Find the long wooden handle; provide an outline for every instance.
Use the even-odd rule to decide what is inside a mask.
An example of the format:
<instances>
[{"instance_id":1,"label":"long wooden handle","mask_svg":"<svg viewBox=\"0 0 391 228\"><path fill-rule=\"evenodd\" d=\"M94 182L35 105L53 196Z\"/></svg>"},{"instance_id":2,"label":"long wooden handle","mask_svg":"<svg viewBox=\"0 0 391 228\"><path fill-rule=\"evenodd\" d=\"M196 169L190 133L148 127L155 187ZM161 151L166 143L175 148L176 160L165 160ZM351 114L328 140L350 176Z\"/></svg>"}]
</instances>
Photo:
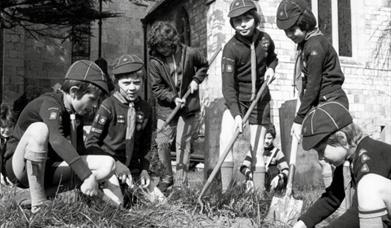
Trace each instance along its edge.
<instances>
[{"instance_id":1,"label":"long wooden handle","mask_svg":"<svg viewBox=\"0 0 391 228\"><path fill-rule=\"evenodd\" d=\"M292 136L291 151L290 155L289 170L288 180L286 190L286 196L290 196L292 193L293 180L294 178L295 172L296 160L298 144L298 139L294 136Z\"/></svg>"},{"instance_id":2,"label":"long wooden handle","mask_svg":"<svg viewBox=\"0 0 391 228\"><path fill-rule=\"evenodd\" d=\"M172 111L163 124L158 131L160 131L166 127L168 123L172 121L172 120L175 116L181 107L180 104L178 107L177 105L173 111ZM221 46L214 54L208 62L208 66L210 66L212 62L214 62L215 59L222 49ZM186 100L191 93L190 87L181 99L185 99Z\"/></svg>"},{"instance_id":3,"label":"long wooden handle","mask_svg":"<svg viewBox=\"0 0 391 228\"><path fill-rule=\"evenodd\" d=\"M292 195L293 180L294 178L296 167L297 152L298 148L299 140L295 135L292 135L291 150L290 154L289 171L288 180L286 190L286 196L288 196ZM295 113L296 113L300 106L300 100L298 96L296 103Z\"/></svg>"},{"instance_id":4,"label":"long wooden handle","mask_svg":"<svg viewBox=\"0 0 391 228\"><path fill-rule=\"evenodd\" d=\"M221 167L224 161L231 149L239 135L240 134L239 129L236 129L232 137L224 151L220 157L216 165L212 171L202 189L198 198L200 200L203 195L210 185Z\"/></svg>"},{"instance_id":5,"label":"long wooden handle","mask_svg":"<svg viewBox=\"0 0 391 228\"><path fill-rule=\"evenodd\" d=\"M200 193L198 200L200 202L202 196L212 182L218 172L220 168L235 142L240 133L239 129L235 129L235 131L232 137L218 161L212 172L209 176ZM266 80L262 85L257 94L255 98L252 102L242 121L243 123L243 127L245 127L245 124L254 108L258 102L258 101L261 97L268 84L268 79L266 79Z\"/></svg>"},{"instance_id":6,"label":"long wooden handle","mask_svg":"<svg viewBox=\"0 0 391 228\"><path fill-rule=\"evenodd\" d=\"M160 129L164 129L168 124L168 123L172 121L172 120L175 116L181 107L181 105L177 105L179 106L176 106L174 110L172 111L163 124L160 128ZM188 89L182 98L186 100L191 93L191 91L192 90Z\"/></svg>"}]
</instances>

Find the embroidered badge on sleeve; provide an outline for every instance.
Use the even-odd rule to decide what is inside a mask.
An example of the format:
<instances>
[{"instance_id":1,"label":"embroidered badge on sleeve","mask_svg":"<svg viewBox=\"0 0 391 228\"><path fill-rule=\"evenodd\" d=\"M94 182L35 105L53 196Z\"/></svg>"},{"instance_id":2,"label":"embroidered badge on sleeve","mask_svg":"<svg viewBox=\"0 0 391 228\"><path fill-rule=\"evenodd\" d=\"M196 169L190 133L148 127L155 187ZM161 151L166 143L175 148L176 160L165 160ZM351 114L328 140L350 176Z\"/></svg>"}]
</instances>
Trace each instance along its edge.
<instances>
[{"instance_id":1,"label":"embroidered badge on sleeve","mask_svg":"<svg viewBox=\"0 0 391 228\"><path fill-rule=\"evenodd\" d=\"M49 115L49 120L56 120L57 118L57 112L55 111L51 111Z\"/></svg>"},{"instance_id":2,"label":"embroidered badge on sleeve","mask_svg":"<svg viewBox=\"0 0 391 228\"><path fill-rule=\"evenodd\" d=\"M270 40L265 37L262 37L261 42L262 47L266 52L269 48L270 44Z\"/></svg>"},{"instance_id":3,"label":"embroidered badge on sleeve","mask_svg":"<svg viewBox=\"0 0 391 228\"><path fill-rule=\"evenodd\" d=\"M361 168L360 171L360 172L365 173L369 172L369 168L367 164L365 163L364 163Z\"/></svg>"},{"instance_id":4,"label":"embroidered badge on sleeve","mask_svg":"<svg viewBox=\"0 0 391 228\"><path fill-rule=\"evenodd\" d=\"M231 73L232 71L233 73L233 66L230 64L226 64L226 67L225 72Z\"/></svg>"},{"instance_id":5,"label":"embroidered badge on sleeve","mask_svg":"<svg viewBox=\"0 0 391 228\"><path fill-rule=\"evenodd\" d=\"M107 118L103 116L101 116L98 122L98 124L103 125L106 123Z\"/></svg>"},{"instance_id":6,"label":"embroidered badge on sleeve","mask_svg":"<svg viewBox=\"0 0 391 228\"><path fill-rule=\"evenodd\" d=\"M58 113L59 109L56 107L50 107L49 109L48 107L49 119L50 120L56 120L58 117Z\"/></svg>"}]
</instances>

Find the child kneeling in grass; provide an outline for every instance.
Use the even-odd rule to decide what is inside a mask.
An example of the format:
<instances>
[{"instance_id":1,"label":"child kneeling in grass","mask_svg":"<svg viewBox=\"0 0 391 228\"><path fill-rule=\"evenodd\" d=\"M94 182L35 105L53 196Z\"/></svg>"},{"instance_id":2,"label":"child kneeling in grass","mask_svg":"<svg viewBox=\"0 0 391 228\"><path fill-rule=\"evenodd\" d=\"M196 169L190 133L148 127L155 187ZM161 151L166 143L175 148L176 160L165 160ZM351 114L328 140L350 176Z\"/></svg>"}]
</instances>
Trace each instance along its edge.
<instances>
[{"instance_id":1,"label":"child kneeling in grass","mask_svg":"<svg viewBox=\"0 0 391 228\"><path fill-rule=\"evenodd\" d=\"M131 188L133 187L133 180L132 173L140 177L140 186L144 188L148 187L150 183L150 177L148 172L150 163L146 156L150 150L151 146L152 128L152 108L148 103L140 98L139 93L142 87L145 74L143 70L144 63L137 55L122 55L113 69L115 89L114 93L109 97L103 101L97 112L86 140L87 152L94 154L102 154L111 156L116 162L115 175L121 182Z\"/></svg>"},{"instance_id":2,"label":"child kneeling in grass","mask_svg":"<svg viewBox=\"0 0 391 228\"><path fill-rule=\"evenodd\" d=\"M22 111L17 121L12 135L7 142L7 148L4 156L5 164L5 175L17 186L23 188L29 188L31 199L31 211L34 213L47 203L47 195L52 196L60 185L70 189L80 184L80 189L83 194L94 197L100 193L99 186L100 182L107 180L113 176L115 166L114 159L108 156L95 155L81 156L85 151L82 135L82 125L80 116L90 112L97 103L102 94L108 92L107 85L102 71L95 63L85 60L81 60L74 63L69 67L60 91L44 94L30 102ZM108 189L102 189L107 192L112 192ZM72 138L70 142L67 137Z\"/></svg>"},{"instance_id":3,"label":"child kneeling in grass","mask_svg":"<svg viewBox=\"0 0 391 228\"><path fill-rule=\"evenodd\" d=\"M303 121L303 147L305 150L314 149L318 152L319 158L323 158L328 162L336 166L331 185L327 188L325 193L313 204L294 226L294 228L314 227L318 223L330 215L339 207L345 196L343 170L343 165L344 161L350 161L351 165L352 180L353 186L356 191L353 197L353 204L346 212L330 224L328 227L343 227L347 228L354 227L368 228L391 227L391 145L375 140L365 135L357 125L353 123L350 115L345 106L337 102L327 102L313 109Z\"/></svg>"},{"instance_id":4,"label":"child kneeling in grass","mask_svg":"<svg viewBox=\"0 0 391 228\"><path fill-rule=\"evenodd\" d=\"M265 187L266 191L275 190L281 191L280 190L284 189L287 183L287 179L289 172L289 166L286 160L284 153L278 148L274 144L276 133L274 125L270 124L266 129L266 132L264 142L264 151L263 156L265 163L266 174L265 175ZM248 154L245 159L240 168L240 172L246 177L246 191L248 192L254 190L253 176L251 171L252 157Z\"/></svg>"}]
</instances>

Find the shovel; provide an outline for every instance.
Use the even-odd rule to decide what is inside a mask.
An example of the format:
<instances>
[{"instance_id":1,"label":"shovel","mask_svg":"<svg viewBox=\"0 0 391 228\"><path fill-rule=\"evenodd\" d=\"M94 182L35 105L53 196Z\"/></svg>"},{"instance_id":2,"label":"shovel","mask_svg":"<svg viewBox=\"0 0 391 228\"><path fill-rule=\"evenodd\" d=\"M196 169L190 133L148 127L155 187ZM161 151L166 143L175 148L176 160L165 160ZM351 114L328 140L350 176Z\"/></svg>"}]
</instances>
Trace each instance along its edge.
<instances>
[{"instance_id":1,"label":"shovel","mask_svg":"<svg viewBox=\"0 0 391 228\"><path fill-rule=\"evenodd\" d=\"M303 204L303 201L295 199L292 194L293 178L294 178L295 170L296 157L298 145L298 141L297 137L293 136L292 137L291 152L290 156L289 173L285 196L281 197L273 197L270 206L267 216L265 217L265 221L276 223L277 222L282 225L293 225L297 220L300 215Z\"/></svg>"},{"instance_id":2,"label":"shovel","mask_svg":"<svg viewBox=\"0 0 391 228\"><path fill-rule=\"evenodd\" d=\"M204 205L201 199L201 198L208 188L212 182L222 165L225 159L232 148L235 142L240 134L240 132L238 128L236 128L234 133L232 137L224 151L220 157L216 165L212 171L212 172L208 178L202 189L200 193L197 201L201 208L200 212L202 213ZM251 113L255 107L261 97L261 96L268 85L271 81L269 83L269 78L266 78L265 82L262 85L257 94L255 98L252 102L248 110L243 118L242 123L246 123ZM243 124L243 129L245 126L245 124Z\"/></svg>"}]
</instances>

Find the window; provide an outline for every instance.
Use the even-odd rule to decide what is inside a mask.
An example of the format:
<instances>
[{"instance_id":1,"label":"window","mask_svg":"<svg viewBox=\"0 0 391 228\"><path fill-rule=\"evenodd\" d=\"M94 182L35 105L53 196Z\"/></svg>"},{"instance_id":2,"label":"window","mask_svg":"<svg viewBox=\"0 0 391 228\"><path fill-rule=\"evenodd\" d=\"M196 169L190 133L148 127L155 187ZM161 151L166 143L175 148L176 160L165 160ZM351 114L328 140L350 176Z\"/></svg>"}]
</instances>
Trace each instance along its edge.
<instances>
[{"instance_id":1,"label":"window","mask_svg":"<svg viewBox=\"0 0 391 228\"><path fill-rule=\"evenodd\" d=\"M185 44L189 46L191 45L190 34L190 28L189 17L185 8L182 7L182 8L176 16L176 26L178 33L180 37L180 41Z\"/></svg>"},{"instance_id":2,"label":"window","mask_svg":"<svg viewBox=\"0 0 391 228\"><path fill-rule=\"evenodd\" d=\"M318 20L318 27L325 35L332 44L341 57L342 56L352 57L352 37L351 14L351 9L350 0L311 0L312 11Z\"/></svg>"},{"instance_id":3,"label":"window","mask_svg":"<svg viewBox=\"0 0 391 228\"><path fill-rule=\"evenodd\" d=\"M90 24L81 24L83 25L74 26L73 31L77 37L76 39L72 40L72 50L71 61L72 63L78 60L85 59L89 59L90 57L90 35L88 35L90 32ZM83 33L80 32L83 31Z\"/></svg>"}]
</instances>

